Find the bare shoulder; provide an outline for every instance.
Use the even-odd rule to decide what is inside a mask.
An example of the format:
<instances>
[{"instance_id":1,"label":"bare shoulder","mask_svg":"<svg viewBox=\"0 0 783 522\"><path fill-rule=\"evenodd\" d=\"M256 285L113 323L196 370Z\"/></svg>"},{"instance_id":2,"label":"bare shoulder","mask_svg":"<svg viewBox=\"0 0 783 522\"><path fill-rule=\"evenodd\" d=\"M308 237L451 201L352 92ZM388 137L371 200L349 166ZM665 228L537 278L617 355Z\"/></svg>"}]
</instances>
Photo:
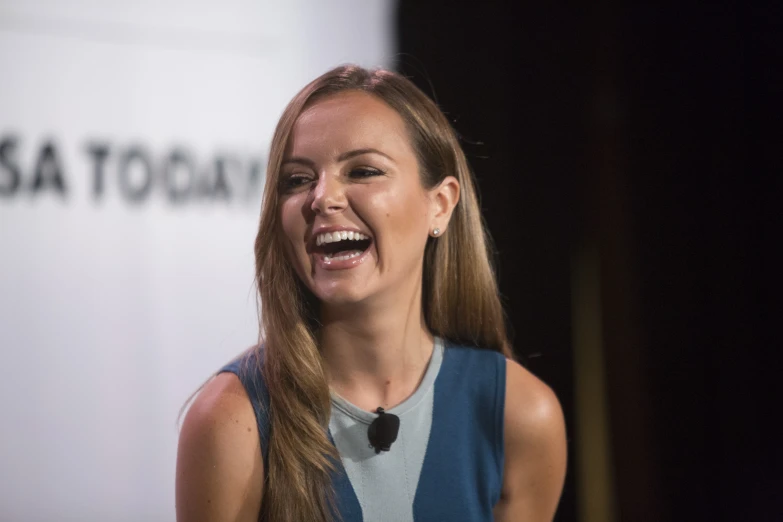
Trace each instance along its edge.
<instances>
[{"instance_id":1,"label":"bare shoulder","mask_svg":"<svg viewBox=\"0 0 783 522\"><path fill-rule=\"evenodd\" d=\"M231 373L221 373L209 381L198 394L185 417L180 434L177 461L176 484L176 506L178 522L202 522L222 520L243 521L256 521L260 509L263 480L263 463L256 420L250 400L237 376Z\"/></svg>"},{"instance_id":2,"label":"bare shoulder","mask_svg":"<svg viewBox=\"0 0 783 522\"><path fill-rule=\"evenodd\" d=\"M561 407L554 391L529 371L513 360L507 360L506 398L504 416L505 455L503 485L501 500L495 510L496 520L517 520L522 519L537 522L552 521L562 490L566 467L566 446L565 425Z\"/></svg>"},{"instance_id":3,"label":"bare shoulder","mask_svg":"<svg viewBox=\"0 0 783 522\"><path fill-rule=\"evenodd\" d=\"M562 432L563 424L563 417L561 408L558 400L551 388L525 368L513 360L507 360L506 381L506 401L505 414L506 426L511 428L512 439L521 438L523 442L530 442L531 438L545 437L547 439Z\"/></svg>"}]
</instances>

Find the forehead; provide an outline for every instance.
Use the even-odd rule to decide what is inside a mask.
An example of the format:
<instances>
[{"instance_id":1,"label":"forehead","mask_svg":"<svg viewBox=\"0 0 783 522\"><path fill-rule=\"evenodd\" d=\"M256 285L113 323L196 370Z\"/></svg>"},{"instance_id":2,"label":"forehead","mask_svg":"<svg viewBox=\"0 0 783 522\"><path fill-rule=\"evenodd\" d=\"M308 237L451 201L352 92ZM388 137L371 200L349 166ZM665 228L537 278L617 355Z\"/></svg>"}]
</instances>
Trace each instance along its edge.
<instances>
[{"instance_id":1,"label":"forehead","mask_svg":"<svg viewBox=\"0 0 783 522\"><path fill-rule=\"evenodd\" d=\"M294 125L287 149L287 155L339 154L351 150L362 148L375 148L392 156L407 153L412 154L407 131L403 120L397 112L377 97L360 91L350 91L333 95L318 101L304 110L297 119Z\"/></svg>"}]
</instances>

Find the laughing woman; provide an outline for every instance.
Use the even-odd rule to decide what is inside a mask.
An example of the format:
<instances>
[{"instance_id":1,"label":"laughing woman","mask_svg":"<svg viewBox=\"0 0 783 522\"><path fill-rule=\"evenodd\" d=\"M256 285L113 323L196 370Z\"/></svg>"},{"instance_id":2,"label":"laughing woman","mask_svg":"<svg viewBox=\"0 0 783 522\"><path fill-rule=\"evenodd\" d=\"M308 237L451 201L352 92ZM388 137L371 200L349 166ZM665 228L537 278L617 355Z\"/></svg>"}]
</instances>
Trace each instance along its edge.
<instances>
[{"instance_id":1,"label":"laughing woman","mask_svg":"<svg viewBox=\"0 0 783 522\"><path fill-rule=\"evenodd\" d=\"M512 359L473 180L455 134L438 107L409 81L393 72L346 66L328 72L305 87L285 109L272 140L260 226L255 245L256 273L262 304L262 342L220 371L198 394L183 423L178 452L176 496L178 521L365 522L552 521L561 494L566 464L564 423L559 403L548 387Z\"/></svg>"}]
</instances>

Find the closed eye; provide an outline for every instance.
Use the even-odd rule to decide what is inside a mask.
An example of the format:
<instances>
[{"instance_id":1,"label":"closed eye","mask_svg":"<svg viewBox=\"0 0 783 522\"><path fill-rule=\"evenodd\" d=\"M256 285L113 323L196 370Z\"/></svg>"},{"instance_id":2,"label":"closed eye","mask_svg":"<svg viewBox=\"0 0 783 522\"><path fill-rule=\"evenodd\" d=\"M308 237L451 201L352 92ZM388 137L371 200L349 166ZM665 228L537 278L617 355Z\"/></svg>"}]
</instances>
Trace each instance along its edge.
<instances>
[{"instance_id":1,"label":"closed eye","mask_svg":"<svg viewBox=\"0 0 783 522\"><path fill-rule=\"evenodd\" d=\"M350 177L359 179L363 178L367 178L375 176L380 176L385 174L385 172L375 168L365 167L356 167L351 169L349 173Z\"/></svg>"},{"instance_id":2,"label":"closed eye","mask_svg":"<svg viewBox=\"0 0 783 522\"><path fill-rule=\"evenodd\" d=\"M291 174L280 178L279 189L285 192L292 191L305 185L313 181L312 177L308 175L300 174Z\"/></svg>"}]
</instances>

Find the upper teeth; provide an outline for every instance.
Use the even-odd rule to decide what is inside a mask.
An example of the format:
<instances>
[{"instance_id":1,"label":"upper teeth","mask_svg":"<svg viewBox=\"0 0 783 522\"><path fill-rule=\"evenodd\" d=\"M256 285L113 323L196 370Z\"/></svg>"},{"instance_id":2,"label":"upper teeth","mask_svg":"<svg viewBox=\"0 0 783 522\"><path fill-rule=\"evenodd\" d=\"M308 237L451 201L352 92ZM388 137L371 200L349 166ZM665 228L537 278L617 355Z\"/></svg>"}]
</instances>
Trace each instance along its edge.
<instances>
[{"instance_id":1,"label":"upper teeth","mask_svg":"<svg viewBox=\"0 0 783 522\"><path fill-rule=\"evenodd\" d=\"M330 233L328 232L317 235L316 240L316 244L319 246L323 244L344 240L364 240L369 239L367 236L358 232L350 231L337 231Z\"/></svg>"}]
</instances>

